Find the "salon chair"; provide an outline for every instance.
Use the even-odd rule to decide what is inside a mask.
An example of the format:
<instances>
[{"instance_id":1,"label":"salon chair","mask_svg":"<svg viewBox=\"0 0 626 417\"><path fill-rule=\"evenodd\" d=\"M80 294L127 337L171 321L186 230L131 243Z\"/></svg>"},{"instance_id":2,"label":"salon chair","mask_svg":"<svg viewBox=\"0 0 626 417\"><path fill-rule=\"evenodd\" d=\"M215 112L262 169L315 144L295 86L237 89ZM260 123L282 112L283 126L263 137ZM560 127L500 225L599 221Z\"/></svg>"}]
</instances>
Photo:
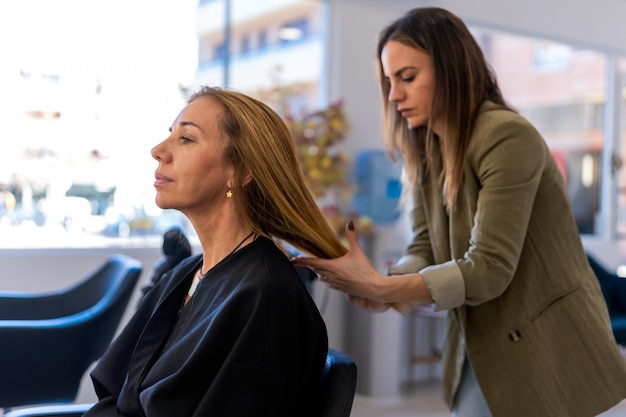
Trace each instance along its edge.
<instances>
[{"instance_id":1,"label":"salon chair","mask_svg":"<svg viewBox=\"0 0 626 417\"><path fill-rule=\"evenodd\" d=\"M122 254L116 254L107 259L93 272L75 284L58 290L42 292L0 292L0 407L6 411L16 407L54 403L70 403L75 400L83 376L91 364L101 357L114 337L142 270L142 265L139 261Z\"/></svg>"},{"instance_id":2,"label":"salon chair","mask_svg":"<svg viewBox=\"0 0 626 417\"><path fill-rule=\"evenodd\" d=\"M322 378L320 397L320 417L349 417L350 415L356 390L357 372L356 364L350 356L333 348L329 348Z\"/></svg>"}]
</instances>

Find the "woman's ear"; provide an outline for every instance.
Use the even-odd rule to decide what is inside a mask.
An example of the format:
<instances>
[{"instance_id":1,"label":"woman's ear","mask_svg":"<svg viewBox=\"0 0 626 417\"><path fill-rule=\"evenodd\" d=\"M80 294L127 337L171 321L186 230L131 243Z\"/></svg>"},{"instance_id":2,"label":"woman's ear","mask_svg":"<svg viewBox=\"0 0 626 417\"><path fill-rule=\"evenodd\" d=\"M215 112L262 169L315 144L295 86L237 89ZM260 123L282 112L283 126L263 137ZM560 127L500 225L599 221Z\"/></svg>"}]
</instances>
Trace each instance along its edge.
<instances>
[{"instance_id":1,"label":"woman's ear","mask_svg":"<svg viewBox=\"0 0 626 417\"><path fill-rule=\"evenodd\" d=\"M249 173L243 178L242 185L245 186L252 181L253 177L252 173Z\"/></svg>"}]
</instances>

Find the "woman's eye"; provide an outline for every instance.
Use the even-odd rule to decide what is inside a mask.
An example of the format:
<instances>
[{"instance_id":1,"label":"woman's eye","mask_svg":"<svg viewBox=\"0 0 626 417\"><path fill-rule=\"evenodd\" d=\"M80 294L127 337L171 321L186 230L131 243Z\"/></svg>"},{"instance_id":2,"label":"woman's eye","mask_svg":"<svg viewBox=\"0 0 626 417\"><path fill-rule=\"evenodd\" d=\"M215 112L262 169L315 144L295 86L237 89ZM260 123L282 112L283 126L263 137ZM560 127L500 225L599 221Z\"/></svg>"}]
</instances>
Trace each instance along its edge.
<instances>
[{"instance_id":1,"label":"woman's eye","mask_svg":"<svg viewBox=\"0 0 626 417\"><path fill-rule=\"evenodd\" d=\"M415 78L415 76L412 76L408 77L402 78L402 82L407 83L408 83L412 82Z\"/></svg>"},{"instance_id":2,"label":"woman's eye","mask_svg":"<svg viewBox=\"0 0 626 417\"><path fill-rule=\"evenodd\" d=\"M185 144L193 142L193 140L183 136L181 136L180 139L183 144Z\"/></svg>"}]
</instances>

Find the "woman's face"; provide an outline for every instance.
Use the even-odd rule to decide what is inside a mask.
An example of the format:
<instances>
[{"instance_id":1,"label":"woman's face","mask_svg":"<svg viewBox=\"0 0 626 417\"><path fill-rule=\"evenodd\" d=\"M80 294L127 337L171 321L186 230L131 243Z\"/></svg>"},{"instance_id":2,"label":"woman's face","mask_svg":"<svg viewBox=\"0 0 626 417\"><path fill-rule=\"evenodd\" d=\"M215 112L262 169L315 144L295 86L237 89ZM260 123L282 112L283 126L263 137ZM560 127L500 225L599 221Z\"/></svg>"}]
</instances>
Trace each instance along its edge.
<instances>
[{"instance_id":1,"label":"woman's face","mask_svg":"<svg viewBox=\"0 0 626 417\"><path fill-rule=\"evenodd\" d=\"M396 105L396 109L406 120L409 126L413 128L427 125L432 115L432 107L435 84L435 75L431 57L427 54L397 41L391 40L384 47L380 56L383 72L389 84L389 91L388 100Z\"/></svg>"},{"instance_id":2,"label":"woman's face","mask_svg":"<svg viewBox=\"0 0 626 417\"><path fill-rule=\"evenodd\" d=\"M210 98L199 98L188 104L180 113L170 128L171 135L151 150L152 157L158 161L158 167L155 174L156 204L163 209L176 209L188 215L195 211L205 213L222 205L226 199L226 192L233 173L232 166L224 161L223 155L228 139L223 135L218 126L218 118L222 112L221 107Z\"/></svg>"}]
</instances>

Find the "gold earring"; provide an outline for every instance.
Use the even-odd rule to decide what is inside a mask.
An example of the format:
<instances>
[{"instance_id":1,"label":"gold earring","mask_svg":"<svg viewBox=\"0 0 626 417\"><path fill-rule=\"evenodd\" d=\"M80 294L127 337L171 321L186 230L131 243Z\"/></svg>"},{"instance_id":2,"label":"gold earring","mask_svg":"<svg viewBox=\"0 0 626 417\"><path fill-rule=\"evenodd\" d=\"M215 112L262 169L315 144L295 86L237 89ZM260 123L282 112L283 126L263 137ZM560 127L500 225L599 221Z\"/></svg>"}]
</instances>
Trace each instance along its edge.
<instances>
[{"instance_id":1,"label":"gold earring","mask_svg":"<svg viewBox=\"0 0 626 417\"><path fill-rule=\"evenodd\" d=\"M232 190L230 186L228 186L228 189L226 193L227 198L232 198L233 192L232 194Z\"/></svg>"}]
</instances>

